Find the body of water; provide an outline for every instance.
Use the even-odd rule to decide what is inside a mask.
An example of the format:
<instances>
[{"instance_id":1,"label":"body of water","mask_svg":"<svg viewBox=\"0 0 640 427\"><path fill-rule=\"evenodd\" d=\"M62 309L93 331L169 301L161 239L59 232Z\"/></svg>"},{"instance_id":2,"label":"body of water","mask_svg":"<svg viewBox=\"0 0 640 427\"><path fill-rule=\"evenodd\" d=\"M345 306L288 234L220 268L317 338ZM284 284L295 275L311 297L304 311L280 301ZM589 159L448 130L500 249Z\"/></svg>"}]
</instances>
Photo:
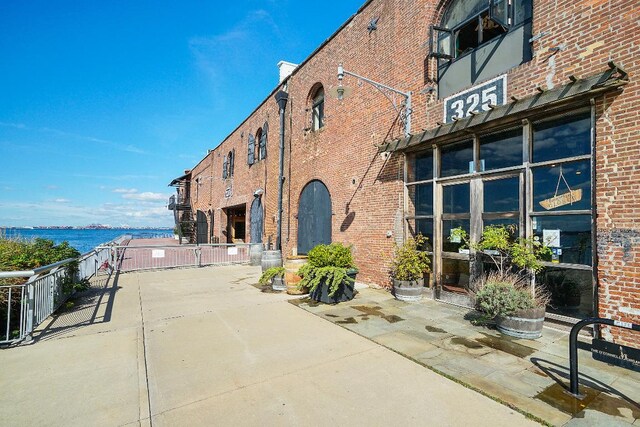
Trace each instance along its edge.
<instances>
[{"instance_id":1,"label":"body of water","mask_svg":"<svg viewBox=\"0 0 640 427\"><path fill-rule=\"evenodd\" d=\"M109 242L122 235L129 234L139 238L164 237L168 237L173 235L172 230L168 229L32 229L12 228L0 229L0 234L10 238L22 238L26 239L41 238L52 240L57 244L67 241L69 245L75 248L82 253L86 253L101 244Z\"/></svg>"}]
</instances>

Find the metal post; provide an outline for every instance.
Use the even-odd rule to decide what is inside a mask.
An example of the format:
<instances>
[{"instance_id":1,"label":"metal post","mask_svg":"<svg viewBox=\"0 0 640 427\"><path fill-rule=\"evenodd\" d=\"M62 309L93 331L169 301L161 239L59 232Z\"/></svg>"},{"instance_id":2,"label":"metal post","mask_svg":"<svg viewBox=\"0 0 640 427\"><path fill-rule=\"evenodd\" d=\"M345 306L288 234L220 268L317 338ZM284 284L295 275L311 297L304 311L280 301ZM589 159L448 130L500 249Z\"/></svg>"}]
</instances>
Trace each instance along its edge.
<instances>
[{"instance_id":1,"label":"metal post","mask_svg":"<svg viewBox=\"0 0 640 427\"><path fill-rule=\"evenodd\" d=\"M201 267L201 249L200 247L196 247L194 250L195 255L196 263L195 262L196 267Z\"/></svg>"},{"instance_id":2,"label":"metal post","mask_svg":"<svg viewBox=\"0 0 640 427\"><path fill-rule=\"evenodd\" d=\"M600 318L587 318L575 324L570 331L569 344L570 374L570 388L569 393L575 397L581 399L583 396L579 394L578 362L577 341L579 331L584 327L591 324L603 324L611 326L615 326L636 331L640 331L640 325L610 319Z\"/></svg>"},{"instance_id":3,"label":"metal post","mask_svg":"<svg viewBox=\"0 0 640 427\"><path fill-rule=\"evenodd\" d=\"M276 250L281 250L282 209L283 197L284 169L284 153L285 131L285 110L288 99L288 93L280 89L275 95L275 99L279 107L280 127L280 145L279 168L278 191L277 223L276 240Z\"/></svg>"}]
</instances>

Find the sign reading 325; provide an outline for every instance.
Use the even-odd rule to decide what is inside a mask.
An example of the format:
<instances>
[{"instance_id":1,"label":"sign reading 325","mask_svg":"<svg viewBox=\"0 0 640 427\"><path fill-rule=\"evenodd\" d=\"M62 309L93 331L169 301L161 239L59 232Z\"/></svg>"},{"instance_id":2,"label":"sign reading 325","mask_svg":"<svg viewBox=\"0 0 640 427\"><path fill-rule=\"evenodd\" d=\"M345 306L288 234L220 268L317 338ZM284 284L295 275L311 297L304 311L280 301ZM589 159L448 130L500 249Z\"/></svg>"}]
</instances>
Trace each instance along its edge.
<instances>
[{"instance_id":1,"label":"sign reading 325","mask_svg":"<svg viewBox=\"0 0 640 427\"><path fill-rule=\"evenodd\" d=\"M506 104L507 75L505 74L459 93L444 99L444 123L448 123L454 120L454 118L460 119L469 116L473 113L481 113L489 110L491 106L496 106Z\"/></svg>"}]
</instances>

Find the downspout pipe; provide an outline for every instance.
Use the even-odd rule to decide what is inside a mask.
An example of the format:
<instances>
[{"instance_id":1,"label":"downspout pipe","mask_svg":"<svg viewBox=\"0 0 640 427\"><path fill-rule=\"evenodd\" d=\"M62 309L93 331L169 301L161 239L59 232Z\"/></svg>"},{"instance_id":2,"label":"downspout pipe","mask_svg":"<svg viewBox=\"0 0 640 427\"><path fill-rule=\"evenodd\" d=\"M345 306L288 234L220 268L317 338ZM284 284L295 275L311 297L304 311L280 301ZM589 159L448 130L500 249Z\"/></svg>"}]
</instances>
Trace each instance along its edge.
<instances>
[{"instance_id":1,"label":"downspout pipe","mask_svg":"<svg viewBox=\"0 0 640 427\"><path fill-rule=\"evenodd\" d=\"M275 95L275 99L279 107L280 127L280 142L279 165L278 191L277 220L276 243L276 250L281 250L282 211L283 199L284 166L285 133L285 111L288 98L288 93L280 89Z\"/></svg>"}]
</instances>

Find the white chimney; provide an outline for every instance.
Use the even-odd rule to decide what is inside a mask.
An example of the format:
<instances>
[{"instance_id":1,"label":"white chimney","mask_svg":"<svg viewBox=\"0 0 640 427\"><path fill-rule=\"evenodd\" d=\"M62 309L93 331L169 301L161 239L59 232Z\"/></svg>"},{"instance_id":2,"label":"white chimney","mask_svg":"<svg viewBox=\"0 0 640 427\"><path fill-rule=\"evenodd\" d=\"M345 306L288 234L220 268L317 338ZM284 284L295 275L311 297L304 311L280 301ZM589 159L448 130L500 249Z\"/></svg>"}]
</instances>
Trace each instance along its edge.
<instances>
[{"instance_id":1,"label":"white chimney","mask_svg":"<svg viewBox=\"0 0 640 427\"><path fill-rule=\"evenodd\" d=\"M280 61L277 65L279 69L279 82L281 83L290 75L298 65L298 64L291 63L286 61Z\"/></svg>"}]
</instances>

